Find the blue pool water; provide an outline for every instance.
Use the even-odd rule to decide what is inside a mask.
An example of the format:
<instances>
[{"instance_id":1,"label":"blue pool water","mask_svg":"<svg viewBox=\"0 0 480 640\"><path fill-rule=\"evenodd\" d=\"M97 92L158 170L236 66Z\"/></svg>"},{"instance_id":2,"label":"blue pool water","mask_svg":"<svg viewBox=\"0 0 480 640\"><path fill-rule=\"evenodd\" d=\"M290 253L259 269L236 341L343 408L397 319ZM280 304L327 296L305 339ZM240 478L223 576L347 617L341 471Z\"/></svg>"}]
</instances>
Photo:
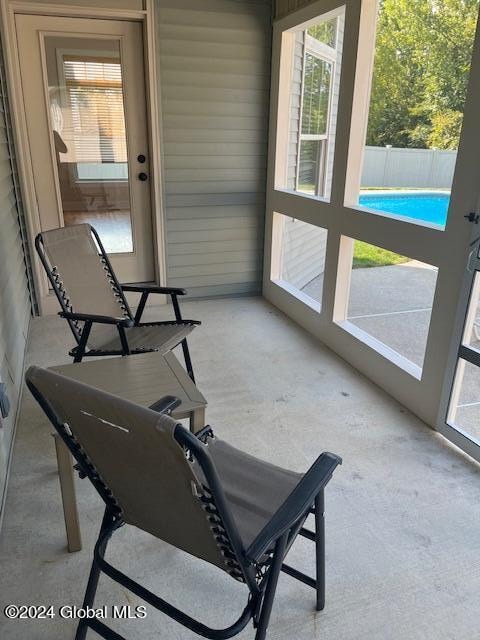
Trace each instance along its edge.
<instances>
[{"instance_id":1,"label":"blue pool water","mask_svg":"<svg viewBox=\"0 0 480 640\"><path fill-rule=\"evenodd\" d=\"M446 193L428 192L420 192L422 193L411 192L403 193L395 192L390 194L383 193L379 194L362 194L359 198L359 204L369 208L402 216L416 219L423 222L427 222L445 226L450 196Z\"/></svg>"}]
</instances>

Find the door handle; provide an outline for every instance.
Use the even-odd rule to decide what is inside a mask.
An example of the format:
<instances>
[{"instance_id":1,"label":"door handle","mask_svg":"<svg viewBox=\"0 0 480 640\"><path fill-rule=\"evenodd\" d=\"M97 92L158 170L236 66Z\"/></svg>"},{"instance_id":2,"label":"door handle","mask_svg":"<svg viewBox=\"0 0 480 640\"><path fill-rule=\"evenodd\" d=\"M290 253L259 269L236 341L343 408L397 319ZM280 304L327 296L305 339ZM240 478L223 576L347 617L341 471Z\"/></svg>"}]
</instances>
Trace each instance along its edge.
<instances>
[{"instance_id":1,"label":"door handle","mask_svg":"<svg viewBox=\"0 0 480 640\"><path fill-rule=\"evenodd\" d=\"M148 177L148 175L144 172L142 172L138 174L138 179L141 181L147 181Z\"/></svg>"}]
</instances>

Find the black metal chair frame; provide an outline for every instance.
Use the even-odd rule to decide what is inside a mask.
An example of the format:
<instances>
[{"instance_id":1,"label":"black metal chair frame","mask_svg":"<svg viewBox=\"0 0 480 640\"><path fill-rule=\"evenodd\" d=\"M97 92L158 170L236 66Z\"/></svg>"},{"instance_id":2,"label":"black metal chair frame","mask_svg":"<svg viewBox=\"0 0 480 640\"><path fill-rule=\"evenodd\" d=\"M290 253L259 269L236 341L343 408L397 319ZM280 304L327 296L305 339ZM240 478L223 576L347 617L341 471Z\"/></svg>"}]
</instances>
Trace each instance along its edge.
<instances>
[{"instance_id":1,"label":"black metal chair frame","mask_svg":"<svg viewBox=\"0 0 480 640\"><path fill-rule=\"evenodd\" d=\"M182 319L178 296L186 295L186 289L144 284L120 284L116 276L100 238L94 227L88 225L94 237L99 249L99 257L103 264L108 279L115 295L123 312L123 317L113 317L91 314L78 313L73 310L68 298L62 290L60 279L55 267L50 265L44 250L42 234L38 234L35 239L35 246L50 283L63 310L58 314L67 321L78 345L68 353L73 357L74 362L81 362L83 357L94 356L107 356L126 355L156 351L152 348L130 349L126 334L125 329L134 326L190 325L200 325L201 321ZM86 349L93 323L112 325L117 327L122 348L120 351ZM141 319L150 293L169 295L171 300L176 320L142 323ZM191 379L195 382L192 364L187 340L185 337L181 342L186 369ZM125 297L124 292L136 292L142 294L134 316Z\"/></svg>"},{"instance_id":2,"label":"black metal chair frame","mask_svg":"<svg viewBox=\"0 0 480 640\"><path fill-rule=\"evenodd\" d=\"M30 380L27 385L76 460L80 477L88 477L106 504L100 531L95 547L93 561L83 602L83 608L93 607L100 576L103 573L146 602L200 636L214 640L225 640L241 632L251 620L256 631L255 640L265 640L280 572L284 572L316 590L316 611L324 610L325 602L325 550L324 489L341 459L336 455L326 452L322 453L302 478L289 496L245 551L214 465L202 446L214 435L209 425L194 435L178 425L174 432L175 439L189 456L193 456L201 468L207 482L210 495L207 513L213 513L222 540L226 539L237 578L247 586L249 593L247 603L238 619L227 628L214 629L193 618L144 587L107 562L104 557L111 535L124 524L120 507L69 429L58 417L52 407ZM316 577L312 578L284 563L284 559L298 534L315 543L316 559ZM85 640L88 628L107 640L126 640L97 618L79 620L75 640ZM172 408L172 397L155 403L158 413ZM312 513L315 518L315 532L304 527L305 519Z\"/></svg>"}]
</instances>

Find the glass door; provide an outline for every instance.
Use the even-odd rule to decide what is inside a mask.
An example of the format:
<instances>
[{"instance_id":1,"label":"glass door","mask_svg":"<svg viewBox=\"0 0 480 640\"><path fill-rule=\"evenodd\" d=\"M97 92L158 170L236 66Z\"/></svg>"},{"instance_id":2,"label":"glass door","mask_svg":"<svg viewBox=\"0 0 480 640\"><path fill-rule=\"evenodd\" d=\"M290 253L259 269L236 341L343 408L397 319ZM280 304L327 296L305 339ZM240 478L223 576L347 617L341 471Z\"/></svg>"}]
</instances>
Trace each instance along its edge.
<instances>
[{"instance_id":1,"label":"glass door","mask_svg":"<svg viewBox=\"0 0 480 640\"><path fill-rule=\"evenodd\" d=\"M16 15L16 22L20 46L19 55L33 175L38 205L39 225L42 230L88 222L97 230L120 280L124 282L153 281L154 277L153 244L142 32L141 24L133 22L23 15Z\"/></svg>"},{"instance_id":2,"label":"glass door","mask_svg":"<svg viewBox=\"0 0 480 640\"><path fill-rule=\"evenodd\" d=\"M101 40L69 39L68 46L63 38L51 36L45 38L50 118L64 222L65 226L87 222L96 228L108 253L132 253L134 248L131 213L131 194L127 155L127 143L124 101L124 86L119 41Z\"/></svg>"},{"instance_id":3,"label":"glass door","mask_svg":"<svg viewBox=\"0 0 480 640\"><path fill-rule=\"evenodd\" d=\"M470 274L471 282L470 294L461 343L459 347L447 414L446 423L447 428L456 431L457 438L449 438L471 455L480 461L480 261L478 245L470 262L467 274Z\"/></svg>"}]
</instances>

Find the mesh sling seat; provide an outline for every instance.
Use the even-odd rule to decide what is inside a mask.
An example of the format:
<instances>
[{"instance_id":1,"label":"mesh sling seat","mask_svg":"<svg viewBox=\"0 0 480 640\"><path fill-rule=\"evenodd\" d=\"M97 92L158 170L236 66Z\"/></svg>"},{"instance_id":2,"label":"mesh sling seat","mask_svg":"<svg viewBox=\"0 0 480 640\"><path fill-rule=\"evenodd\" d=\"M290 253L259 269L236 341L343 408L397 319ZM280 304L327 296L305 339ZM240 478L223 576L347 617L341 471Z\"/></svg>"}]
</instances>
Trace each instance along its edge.
<instances>
[{"instance_id":1,"label":"mesh sling seat","mask_svg":"<svg viewBox=\"0 0 480 640\"><path fill-rule=\"evenodd\" d=\"M156 351L166 353L181 343L187 370L193 381L194 376L186 337L200 321L182 319L177 296L185 295L185 289L155 286L146 284L122 285L118 282L108 257L96 230L90 224L79 224L43 232L37 235L35 245L52 287L61 306L60 316L67 320L78 346L69 353L79 363L84 356L123 355ZM140 322L150 292L170 295L175 315L175 321ZM125 291L142 293L135 316L131 311L124 294Z\"/></svg>"},{"instance_id":2,"label":"mesh sling seat","mask_svg":"<svg viewBox=\"0 0 480 640\"><path fill-rule=\"evenodd\" d=\"M317 590L317 610L324 607L324 489L341 459L330 453L323 453L304 475L285 470L247 455L215 437L209 426L194 435L167 415L129 402L50 371L32 366L25 375L28 387L74 456L81 474L89 478L106 504L83 604L84 608L93 607L100 574L105 574L154 607L201 636L215 640L233 637L253 619L257 640L265 639L279 574L283 570ZM236 621L225 629L213 629L173 606L127 576L104 559L106 547L112 533L124 524L133 525L182 550L214 565L245 585L248 596L246 605ZM286 565L283 559L298 534L313 540L316 551L316 579L312 578ZM89 627L108 640L125 640L100 620L94 618L80 620L75 640L85 640ZM315 531L306 530L304 523L310 512L315 514Z\"/></svg>"}]
</instances>

